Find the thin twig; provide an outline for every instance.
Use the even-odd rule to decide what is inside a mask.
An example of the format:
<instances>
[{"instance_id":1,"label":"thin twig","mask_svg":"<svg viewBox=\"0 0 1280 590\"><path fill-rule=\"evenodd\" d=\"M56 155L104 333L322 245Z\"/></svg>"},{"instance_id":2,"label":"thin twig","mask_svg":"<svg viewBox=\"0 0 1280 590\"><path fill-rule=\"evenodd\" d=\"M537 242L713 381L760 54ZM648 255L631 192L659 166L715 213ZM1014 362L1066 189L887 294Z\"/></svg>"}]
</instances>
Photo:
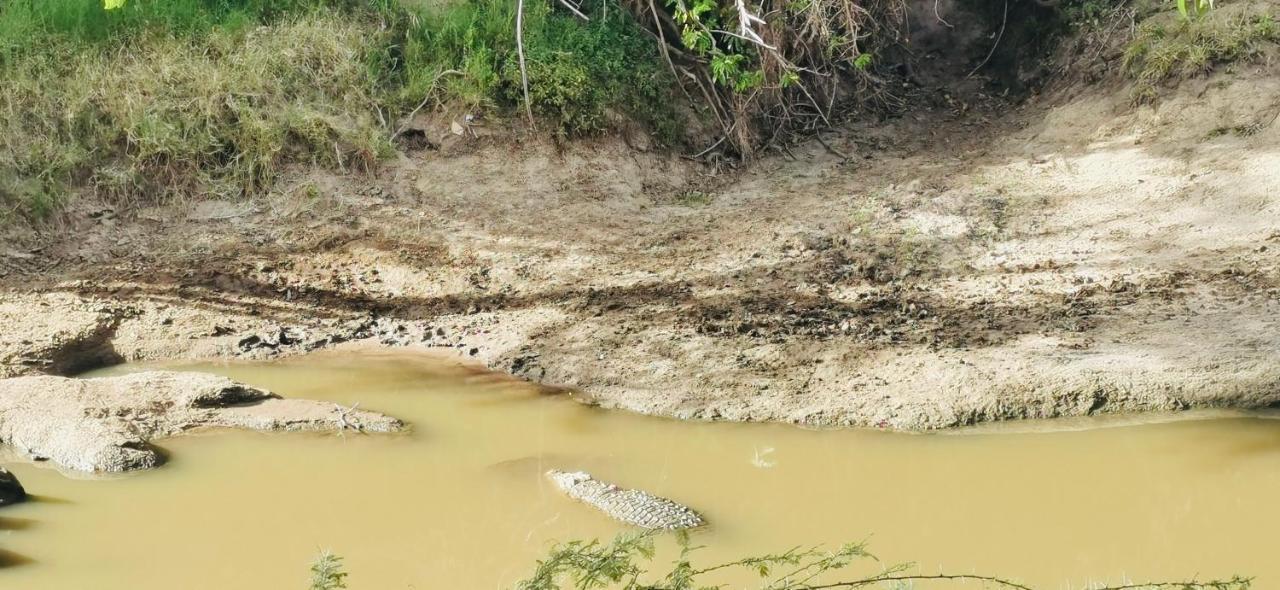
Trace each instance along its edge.
<instances>
[{"instance_id":1,"label":"thin twig","mask_svg":"<svg viewBox=\"0 0 1280 590\"><path fill-rule=\"evenodd\" d=\"M790 148L786 143L782 143L780 146L782 150L786 155L790 161L798 161L798 157L794 154Z\"/></svg>"},{"instance_id":2,"label":"thin twig","mask_svg":"<svg viewBox=\"0 0 1280 590\"><path fill-rule=\"evenodd\" d=\"M714 97L714 93L708 90L701 79L686 69L682 68L681 71L688 77L692 79L702 93L707 103L711 108L726 137L731 135L731 127L721 115L721 106ZM727 112L724 116L728 116Z\"/></svg>"},{"instance_id":3,"label":"thin twig","mask_svg":"<svg viewBox=\"0 0 1280 590\"><path fill-rule=\"evenodd\" d=\"M337 420L339 424L339 431L344 431L348 429L359 431L364 431L358 421L350 423L347 419L348 414L355 411L359 407L359 402L355 402L350 408L344 408L340 405L335 403L335 407L338 412Z\"/></svg>"},{"instance_id":4,"label":"thin twig","mask_svg":"<svg viewBox=\"0 0 1280 590\"><path fill-rule=\"evenodd\" d=\"M417 114L430 100L433 96L434 88L437 82L445 75L461 75L461 71L449 69L441 72L434 77L429 86L421 103L406 117L402 126L398 129L389 137L389 141L393 141L408 128L414 118Z\"/></svg>"},{"instance_id":5,"label":"thin twig","mask_svg":"<svg viewBox=\"0 0 1280 590\"><path fill-rule=\"evenodd\" d=\"M934 7L934 11L936 19L947 27L954 29L954 26L941 17L939 10L939 6L940 0L935 0Z\"/></svg>"},{"instance_id":6,"label":"thin twig","mask_svg":"<svg viewBox=\"0 0 1280 590\"><path fill-rule=\"evenodd\" d=\"M817 141L829 152L841 158L845 163L852 159L846 154L837 150L827 143L822 137L820 131L814 134Z\"/></svg>"},{"instance_id":7,"label":"thin twig","mask_svg":"<svg viewBox=\"0 0 1280 590\"><path fill-rule=\"evenodd\" d=\"M527 71L523 43L523 12L524 0L518 0L517 4L516 27L516 35L519 64L521 75L523 96L528 120L531 126L534 125L534 121L529 93Z\"/></svg>"},{"instance_id":8,"label":"thin twig","mask_svg":"<svg viewBox=\"0 0 1280 590\"><path fill-rule=\"evenodd\" d=\"M585 21L590 21L590 19L584 14L575 6L567 0L559 0L561 4L567 8L577 16Z\"/></svg>"},{"instance_id":9,"label":"thin twig","mask_svg":"<svg viewBox=\"0 0 1280 590\"><path fill-rule=\"evenodd\" d=\"M847 589L867 586L883 582L904 581L940 580L960 580L979 581L993 583L1018 590L1033 590L1031 587L1007 580L995 577L976 575L957 575L938 574L934 575L893 575L877 576L860 580L819 585L807 586L797 590Z\"/></svg>"},{"instance_id":10,"label":"thin twig","mask_svg":"<svg viewBox=\"0 0 1280 590\"><path fill-rule=\"evenodd\" d=\"M1008 0L1005 0L1003 11L1002 23L994 43L989 52L982 62L969 73L965 78L970 78L986 65L994 54L1001 40L1007 24L1008 8Z\"/></svg>"},{"instance_id":11,"label":"thin twig","mask_svg":"<svg viewBox=\"0 0 1280 590\"><path fill-rule=\"evenodd\" d=\"M1017 590L1034 590L1030 587L1010 580L990 576L957 574L959 575L935 574L937 575L884 575L858 580L800 587L795 590L826 590L859 588L883 582L937 580L968 581L978 581L996 584ZM1187 590L1194 589L1207 590L1232 588L1239 584L1249 582L1252 578L1233 578L1229 580L1216 580L1205 582L1184 581L1176 582L1153 582L1100 587L1094 590L1155 590L1166 589Z\"/></svg>"},{"instance_id":12,"label":"thin twig","mask_svg":"<svg viewBox=\"0 0 1280 590\"><path fill-rule=\"evenodd\" d=\"M687 156L687 158L692 160L696 160L700 158L713 150L727 139L727 136L722 136L715 142L710 146L702 151L692 156Z\"/></svg>"},{"instance_id":13,"label":"thin twig","mask_svg":"<svg viewBox=\"0 0 1280 590\"><path fill-rule=\"evenodd\" d=\"M654 27L657 31L657 35L659 40L659 47L675 81L690 104L694 104L694 100L688 91L676 70L675 66L671 58L662 23L660 20L653 0L648 0L649 9L654 19Z\"/></svg>"},{"instance_id":14,"label":"thin twig","mask_svg":"<svg viewBox=\"0 0 1280 590\"><path fill-rule=\"evenodd\" d=\"M1234 578L1230 580L1217 580L1206 582L1163 582L1130 584L1118 586L1108 586L1097 590L1158 590L1164 588L1172 588L1178 590L1185 590L1195 588L1206 589L1229 588L1236 584L1251 582L1253 578Z\"/></svg>"}]
</instances>

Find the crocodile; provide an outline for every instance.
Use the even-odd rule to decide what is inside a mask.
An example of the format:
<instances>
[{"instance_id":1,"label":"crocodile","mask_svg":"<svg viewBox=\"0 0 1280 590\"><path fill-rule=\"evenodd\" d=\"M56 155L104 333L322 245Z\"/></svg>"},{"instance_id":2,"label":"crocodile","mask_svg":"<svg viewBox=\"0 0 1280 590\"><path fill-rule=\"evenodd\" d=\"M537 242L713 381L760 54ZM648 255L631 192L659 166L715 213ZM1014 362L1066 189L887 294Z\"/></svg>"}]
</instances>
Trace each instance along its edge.
<instances>
[{"instance_id":1,"label":"crocodile","mask_svg":"<svg viewBox=\"0 0 1280 590\"><path fill-rule=\"evenodd\" d=\"M625 523L649 529L688 529L704 525L702 517L691 509L671 500L653 495L640 490L621 488L613 484L594 479L590 474L581 471L573 472L550 470L546 475L563 491L572 498L595 507L609 516Z\"/></svg>"}]
</instances>

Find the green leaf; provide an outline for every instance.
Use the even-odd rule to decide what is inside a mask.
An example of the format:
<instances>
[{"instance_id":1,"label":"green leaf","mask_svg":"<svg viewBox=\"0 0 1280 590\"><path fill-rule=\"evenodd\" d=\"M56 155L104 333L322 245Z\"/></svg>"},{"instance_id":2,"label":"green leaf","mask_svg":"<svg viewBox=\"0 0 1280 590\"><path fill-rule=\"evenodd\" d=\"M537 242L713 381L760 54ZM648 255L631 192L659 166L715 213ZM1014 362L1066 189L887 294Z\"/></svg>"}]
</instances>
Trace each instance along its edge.
<instances>
[{"instance_id":1,"label":"green leaf","mask_svg":"<svg viewBox=\"0 0 1280 590\"><path fill-rule=\"evenodd\" d=\"M734 84L735 91L740 93L748 91L756 88L763 84L764 74L762 70L754 70L740 74Z\"/></svg>"},{"instance_id":2,"label":"green leaf","mask_svg":"<svg viewBox=\"0 0 1280 590\"><path fill-rule=\"evenodd\" d=\"M714 81L725 86L736 86L741 76L741 71L740 64L746 58L741 54L731 54L717 53L711 60L710 67Z\"/></svg>"}]
</instances>

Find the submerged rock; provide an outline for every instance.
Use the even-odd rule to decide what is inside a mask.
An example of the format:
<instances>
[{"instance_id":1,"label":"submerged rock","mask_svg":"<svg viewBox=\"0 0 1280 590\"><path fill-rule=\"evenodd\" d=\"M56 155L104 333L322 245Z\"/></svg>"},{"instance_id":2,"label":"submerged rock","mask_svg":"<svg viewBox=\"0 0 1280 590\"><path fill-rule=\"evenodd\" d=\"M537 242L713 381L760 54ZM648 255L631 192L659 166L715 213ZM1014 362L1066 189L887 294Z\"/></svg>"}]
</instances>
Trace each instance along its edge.
<instances>
[{"instance_id":1,"label":"submerged rock","mask_svg":"<svg viewBox=\"0 0 1280 590\"><path fill-rule=\"evenodd\" d=\"M26 493L23 487L14 475L2 467L0 467L0 506L4 506L22 501L26 499Z\"/></svg>"},{"instance_id":2,"label":"submerged rock","mask_svg":"<svg viewBox=\"0 0 1280 590\"><path fill-rule=\"evenodd\" d=\"M694 528L704 524L703 519L692 509L665 498L659 497L640 490L626 489L594 479L589 473L552 470L546 474L562 490L572 498L595 507L616 520L649 529L681 529Z\"/></svg>"},{"instance_id":3,"label":"submerged rock","mask_svg":"<svg viewBox=\"0 0 1280 590\"><path fill-rule=\"evenodd\" d=\"M221 377L208 374L156 371L107 378L85 379L46 376L0 379L0 442L11 445L35 460L47 460L69 469L92 472L117 472L154 467L162 461L161 455L149 444L152 440L204 427L225 427L261 430L354 430L376 432L396 431L404 426L399 420L376 413L343 408L334 404L308 400L289 399Z\"/></svg>"}]
</instances>

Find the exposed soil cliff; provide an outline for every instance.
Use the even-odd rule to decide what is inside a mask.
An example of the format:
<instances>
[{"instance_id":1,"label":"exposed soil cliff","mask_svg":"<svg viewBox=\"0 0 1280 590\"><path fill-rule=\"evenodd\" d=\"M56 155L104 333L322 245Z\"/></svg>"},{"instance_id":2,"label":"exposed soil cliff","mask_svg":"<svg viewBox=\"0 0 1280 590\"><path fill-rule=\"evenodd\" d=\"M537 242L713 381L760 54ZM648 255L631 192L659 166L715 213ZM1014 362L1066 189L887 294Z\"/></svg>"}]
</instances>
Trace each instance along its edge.
<instances>
[{"instance_id":1,"label":"exposed soil cliff","mask_svg":"<svg viewBox=\"0 0 1280 590\"><path fill-rule=\"evenodd\" d=\"M0 251L5 321L28 328L3 335L0 372L60 372L106 360L288 355L349 340L371 339L394 345L448 347L491 367L576 391L581 398L609 407L688 418L792 421L813 424L936 429L990 420L1213 406L1258 407L1280 403L1280 273L1275 242L1280 236L1280 71L1264 59L1191 80L1142 107L1122 83L1058 89L1015 105L977 91L923 90L917 108L898 120L857 122L739 170L719 169L605 140L568 146L452 136L434 151L409 152L374 178L349 178L297 171L291 184L267 200L239 203L213 201L126 210L85 204L55 227L15 232Z\"/></svg>"}]
</instances>

